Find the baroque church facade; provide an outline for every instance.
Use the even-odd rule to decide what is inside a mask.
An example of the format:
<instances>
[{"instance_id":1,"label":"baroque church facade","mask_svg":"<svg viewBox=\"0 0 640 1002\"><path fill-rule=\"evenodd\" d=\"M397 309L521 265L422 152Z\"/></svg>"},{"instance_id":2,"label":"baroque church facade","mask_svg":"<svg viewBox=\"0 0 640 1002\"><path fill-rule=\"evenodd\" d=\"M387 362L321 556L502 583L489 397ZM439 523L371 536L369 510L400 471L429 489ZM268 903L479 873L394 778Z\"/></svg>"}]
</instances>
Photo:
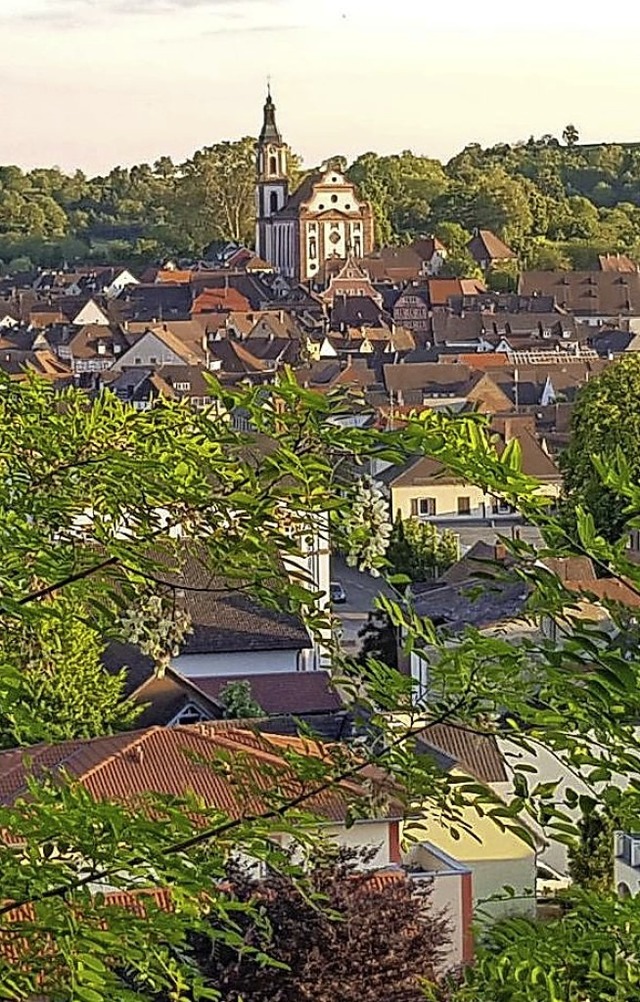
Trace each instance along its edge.
<instances>
[{"instance_id":1,"label":"baroque church facade","mask_svg":"<svg viewBox=\"0 0 640 1002\"><path fill-rule=\"evenodd\" d=\"M275 107L269 90L264 108L263 122L258 143L256 201L256 251L259 256L280 270L284 276L299 282L323 281L326 262L330 259L362 258L374 250L374 221L371 203L361 200L355 186L330 163L307 175L294 193L289 193L288 170L288 149L276 124Z\"/></svg>"}]
</instances>

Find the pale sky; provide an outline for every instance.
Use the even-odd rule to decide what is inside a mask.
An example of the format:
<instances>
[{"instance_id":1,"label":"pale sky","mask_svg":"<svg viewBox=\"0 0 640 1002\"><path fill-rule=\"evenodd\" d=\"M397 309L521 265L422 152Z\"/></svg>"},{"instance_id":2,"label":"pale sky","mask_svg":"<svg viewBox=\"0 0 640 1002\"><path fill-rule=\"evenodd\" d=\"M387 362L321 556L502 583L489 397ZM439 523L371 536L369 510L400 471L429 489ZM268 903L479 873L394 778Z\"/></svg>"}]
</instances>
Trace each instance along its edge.
<instances>
[{"instance_id":1,"label":"pale sky","mask_svg":"<svg viewBox=\"0 0 640 1002\"><path fill-rule=\"evenodd\" d=\"M637 70L640 17L639 0L619 0L611 6L575 0L484 0L261 0L0 0L0 109L0 162L100 171L170 155L178 161L219 140L257 134L269 74L282 135L310 166L335 153L351 157L370 149L385 153L408 149L445 160L468 143L512 142L548 132L558 135L569 121L577 125L582 141L639 140L640 75Z\"/></svg>"}]
</instances>

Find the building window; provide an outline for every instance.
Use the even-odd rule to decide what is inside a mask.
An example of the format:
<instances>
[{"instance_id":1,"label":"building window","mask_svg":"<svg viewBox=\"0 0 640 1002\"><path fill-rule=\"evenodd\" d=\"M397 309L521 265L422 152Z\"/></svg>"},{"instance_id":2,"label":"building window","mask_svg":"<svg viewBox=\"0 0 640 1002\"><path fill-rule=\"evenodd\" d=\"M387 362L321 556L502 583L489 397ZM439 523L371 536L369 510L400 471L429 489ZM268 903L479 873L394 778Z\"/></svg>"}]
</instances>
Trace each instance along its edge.
<instances>
[{"instance_id":1,"label":"building window","mask_svg":"<svg viewBox=\"0 0 640 1002\"><path fill-rule=\"evenodd\" d=\"M412 515L427 516L436 516L436 499L432 497L425 497L427 498L413 499L412 502Z\"/></svg>"},{"instance_id":2,"label":"building window","mask_svg":"<svg viewBox=\"0 0 640 1002\"><path fill-rule=\"evenodd\" d=\"M512 505L500 498L493 498L492 507L493 514L499 515L510 514L515 510Z\"/></svg>"},{"instance_id":3,"label":"building window","mask_svg":"<svg viewBox=\"0 0 640 1002\"><path fill-rule=\"evenodd\" d=\"M197 723L206 719L206 716L199 707L192 703L188 703L184 708L174 719L171 723L171 726L188 725Z\"/></svg>"},{"instance_id":4,"label":"building window","mask_svg":"<svg viewBox=\"0 0 640 1002\"><path fill-rule=\"evenodd\" d=\"M320 203L318 207L320 209L318 210L323 210L325 208L324 203Z\"/></svg>"},{"instance_id":5,"label":"building window","mask_svg":"<svg viewBox=\"0 0 640 1002\"><path fill-rule=\"evenodd\" d=\"M134 365L140 365L142 364L142 360L141 357L134 357Z\"/></svg>"},{"instance_id":6,"label":"building window","mask_svg":"<svg viewBox=\"0 0 640 1002\"><path fill-rule=\"evenodd\" d=\"M463 516L471 514L471 501L470 497L466 496L462 496L457 499L458 514Z\"/></svg>"},{"instance_id":7,"label":"building window","mask_svg":"<svg viewBox=\"0 0 640 1002\"><path fill-rule=\"evenodd\" d=\"M149 363L152 365L156 365L158 361L157 357L151 356L149 359Z\"/></svg>"},{"instance_id":8,"label":"building window","mask_svg":"<svg viewBox=\"0 0 640 1002\"><path fill-rule=\"evenodd\" d=\"M277 159L275 156L271 156L269 162L270 167L269 168L271 175L277 175L278 171L277 166Z\"/></svg>"},{"instance_id":9,"label":"building window","mask_svg":"<svg viewBox=\"0 0 640 1002\"><path fill-rule=\"evenodd\" d=\"M337 203L338 199L338 195L337 194L333 194L332 193L331 198L332 203Z\"/></svg>"},{"instance_id":10,"label":"building window","mask_svg":"<svg viewBox=\"0 0 640 1002\"><path fill-rule=\"evenodd\" d=\"M176 382L175 387L176 390L182 392L187 392L190 390L191 386L190 382Z\"/></svg>"},{"instance_id":11,"label":"building window","mask_svg":"<svg viewBox=\"0 0 640 1002\"><path fill-rule=\"evenodd\" d=\"M271 213L276 213L278 210L278 196L277 192L273 191L270 195L270 209Z\"/></svg>"}]
</instances>

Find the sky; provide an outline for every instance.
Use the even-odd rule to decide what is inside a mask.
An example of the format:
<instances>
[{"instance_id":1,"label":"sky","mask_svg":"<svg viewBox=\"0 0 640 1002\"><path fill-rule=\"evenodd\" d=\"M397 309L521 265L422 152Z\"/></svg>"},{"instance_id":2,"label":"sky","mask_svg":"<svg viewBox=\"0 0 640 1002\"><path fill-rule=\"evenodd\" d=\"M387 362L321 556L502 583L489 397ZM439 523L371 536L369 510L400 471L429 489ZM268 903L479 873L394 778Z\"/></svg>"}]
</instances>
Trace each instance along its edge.
<instances>
[{"instance_id":1,"label":"sky","mask_svg":"<svg viewBox=\"0 0 640 1002\"><path fill-rule=\"evenodd\" d=\"M640 22L640 2L620 0L613 6L584 4L583 0L483 0L289 0L0 0L0 162L103 173L116 164L131 165L169 155L179 162L198 149L221 140L257 134L269 76L282 135L309 167L337 153L351 158L369 149L385 154L406 149L445 160L470 143L512 142L548 132L560 136L566 123L576 124L583 142L639 140L640 75L636 69Z\"/></svg>"}]
</instances>

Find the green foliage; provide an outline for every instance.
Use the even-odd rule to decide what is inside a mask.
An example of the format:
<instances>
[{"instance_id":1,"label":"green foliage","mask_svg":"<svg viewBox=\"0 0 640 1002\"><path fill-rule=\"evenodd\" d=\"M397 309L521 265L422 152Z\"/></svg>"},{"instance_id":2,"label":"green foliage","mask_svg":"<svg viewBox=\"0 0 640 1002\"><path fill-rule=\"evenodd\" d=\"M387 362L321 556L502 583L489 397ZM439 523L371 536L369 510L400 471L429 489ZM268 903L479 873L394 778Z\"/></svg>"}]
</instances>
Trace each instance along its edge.
<instances>
[{"instance_id":1,"label":"green foliage","mask_svg":"<svg viewBox=\"0 0 640 1002\"><path fill-rule=\"evenodd\" d=\"M227 682L221 689L218 697L224 708L226 717L232 719L243 719L258 718L264 716L264 711L252 695L250 682L245 680Z\"/></svg>"},{"instance_id":2,"label":"green foliage","mask_svg":"<svg viewBox=\"0 0 640 1002\"><path fill-rule=\"evenodd\" d=\"M383 245L396 240L416 236L425 231L434 203L446 190L448 182L442 166L438 161L415 155L408 150L399 155L381 156L371 152L361 155L351 166L348 172L350 179L358 185L362 196L372 201L376 223L376 242Z\"/></svg>"},{"instance_id":3,"label":"green foliage","mask_svg":"<svg viewBox=\"0 0 640 1002\"><path fill-rule=\"evenodd\" d=\"M597 533L594 519L582 511L576 538L568 537L536 481L522 473L515 450L498 453L488 425L478 417L425 411L394 432L339 425L335 420L352 412L348 397L303 389L287 371L273 385L239 390L210 383L217 406L202 414L171 402L138 412L106 393L91 402L74 388L57 395L48 383L3 381L0 396L0 607L0 694L6 719L20 718L24 741L38 740L41 722L25 720L22 676L33 662L59 670L62 650L75 657L96 650L103 637L121 638L126 609L141 608L151 591L172 608L179 598L166 570L179 571L186 554L197 554L211 578L224 577L270 607L302 615L315 637L325 637L331 621L316 609L313 583L284 574L282 561L299 559L299 539L313 535L328 513L339 543L363 532L351 515L358 491L346 472L376 460L397 464L417 455L431 456L452 474L515 506L543 534L541 552L521 540L507 541L513 561L499 572L528 594L523 635L467 629L453 636L417 613L406 595L377 599L407 653L427 662L430 692L419 696L410 677L371 657L358 664L332 647L332 669L342 691L363 709L371 728L356 742L289 751L279 760L275 746L259 777L252 776L242 755L226 753L200 767L213 769L238 806L212 809L187 793L106 803L70 777L41 775L16 803L0 805L0 983L7 998L83 999L87 1002L151 1002L161 996L176 1002L217 997L192 949L194 935L203 937L210 959L227 950L257 964L269 998L266 941L246 943L244 930L268 929L261 900L234 900L224 885L232 859L250 859L299 888L302 903L309 888L299 865L280 845L290 844L297 862L311 858L325 836L316 813L329 796L343 797L349 823L393 812L431 816L453 831L473 831L469 808L532 844L525 818L536 822L547 839L572 845L580 832L575 818L591 806L610 813L624 830L635 831L640 813L640 662L628 611L608 603L611 628L576 615L576 596L541 563L540 556L590 555L611 574L640 589L640 569ZM638 902L618 902L603 894L582 899L554 925L515 919L487 939L475 967L455 990L462 1001L637 999ZM415 735L447 722L474 733L499 735L514 769L513 797L507 803L473 777L441 771L431 757L416 753ZM628 525L638 521L640 489L631 456L603 452L596 470L609 489L629 503ZM107 901L98 886L136 893L162 888L172 907L123 908ZM526 760L543 748L552 756L567 782L538 782ZM366 984L351 976L345 989L380 997L377 966ZM241 406L256 433L238 432L227 415ZM327 965L320 965L304 989L317 999ZM402 937L404 926L390 921L383 945ZM343 945L332 958L345 971L350 952ZM434 539L420 559L441 560ZM337 943L344 928L322 928ZM406 545L406 526L398 526L398 544ZM384 976L384 993L396 983ZM372 964L379 957L368 940Z\"/></svg>"},{"instance_id":4,"label":"green foliage","mask_svg":"<svg viewBox=\"0 0 640 1002\"><path fill-rule=\"evenodd\" d=\"M25 624L21 631L9 622L0 627L0 647L3 659L2 672L5 678L12 678L11 699L4 703L0 716L0 743L7 747L44 740L53 741L100 736L131 725L140 711L133 703L124 702L125 673L111 675L102 666L103 645L96 630L83 621L86 611L60 599L57 605L55 621L47 617Z\"/></svg>"},{"instance_id":5,"label":"green foliage","mask_svg":"<svg viewBox=\"0 0 640 1002\"><path fill-rule=\"evenodd\" d=\"M579 837L573 845L569 846L569 873L574 884L582 890L596 893L609 894L613 892L614 886L614 825L610 817L601 811L590 806L583 814L578 824Z\"/></svg>"},{"instance_id":6,"label":"green foliage","mask_svg":"<svg viewBox=\"0 0 640 1002\"><path fill-rule=\"evenodd\" d=\"M617 251L637 256L640 249L640 154L635 145L580 146L577 131L570 124L563 132L564 145L551 135L510 145L504 143L485 149L476 144L466 147L447 164L407 151L394 155L362 154L348 167L343 157L334 157L373 205L377 244L401 243L434 231L450 250L449 274L473 273L463 255L465 242L450 227L487 228L497 233L533 266L539 254L546 269L559 257L563 268L567 257L578 267L592 267L596 254ZM245 137L204 148L179 165L168 157L129 168L115 167L107 176L90 178L78 171L69 176L54 168L24 172L14 166L0 167L0 260L29 257L33 263L51 267L82 260L139 262L181 254L199 255L213 240L252 242L254 229L255 139ZM303 173L297 156L289 154L290 184L295 187Z\"/></svg>"},{"instance_id":7,"label":"green foliage","mask_svg":"<svg viewBox=\"0 0 640 1002\"><path fill-rule=\"evenodd\" d=\"M439 531L432 523L415 518L403 520L399 512L394 523L387 553L387 557L393 574L404 574L414 582L425 581L438 576L459 558L459 546L457 536L449 530Z\"/></svg>"},{"instance_id":8,"label":"green foliage","mask_svg":"<svg viewBox=\"0 0 640 1002\"><path fill-rule=\"evenodd\" d=\"M369 659L373 658L393 668L398 668L398 651L399 637L397 629L392 624L388 615L380 609L369 613L366 624L359 630L358 635L361 641L360 652L357 659L364 665Z\"/></svg>"},{"instance_id":9,"label":"green foliage","mask_svg":"<svg viewBox=\"0 0 640 1002\"><path fill-rule=\"evenodd\" d=\"M505 261L497 262L490 267L486 275L486 284L489 289L496 292L515 292L517 288L519 271L519 267L517 261L511 260Z\"/></svg>"},{"instance_id":10,"label":"green foliage","mask_svg":"<svg viewBox=\"0 0 640 1002\"><path fill-rule=\"evenodd\" d=\"M636 954L640 946L640 911L636 902L619 900L611 894L581 894L570 912L560 918L542 922L513 918L499 922L486 936L474 964L457 981L428 992L427 999L443 1002L595 1002L635 1002L638 997L640 979Z\"/></svg>"},{"instance_id":11,"label":"green foliage","mask_svg":"<svg viewBox=\"0 0 640 1002\"><path fill-rule=\"evenodd\" d=\"M640 431L640 357L633 352L619 359L580 389L572 416L570 444L561 458L569 518L576 518L571 513L580 505L593 516L597 530L608 540L615 540L621 537L628 516L625 513L627 499L603 483L603 475L596 462L598 456L613 455L618 448L625 454L631 480L635 481L640 475L640 450L638 446Z\"/></svg>"}]
</instances>

